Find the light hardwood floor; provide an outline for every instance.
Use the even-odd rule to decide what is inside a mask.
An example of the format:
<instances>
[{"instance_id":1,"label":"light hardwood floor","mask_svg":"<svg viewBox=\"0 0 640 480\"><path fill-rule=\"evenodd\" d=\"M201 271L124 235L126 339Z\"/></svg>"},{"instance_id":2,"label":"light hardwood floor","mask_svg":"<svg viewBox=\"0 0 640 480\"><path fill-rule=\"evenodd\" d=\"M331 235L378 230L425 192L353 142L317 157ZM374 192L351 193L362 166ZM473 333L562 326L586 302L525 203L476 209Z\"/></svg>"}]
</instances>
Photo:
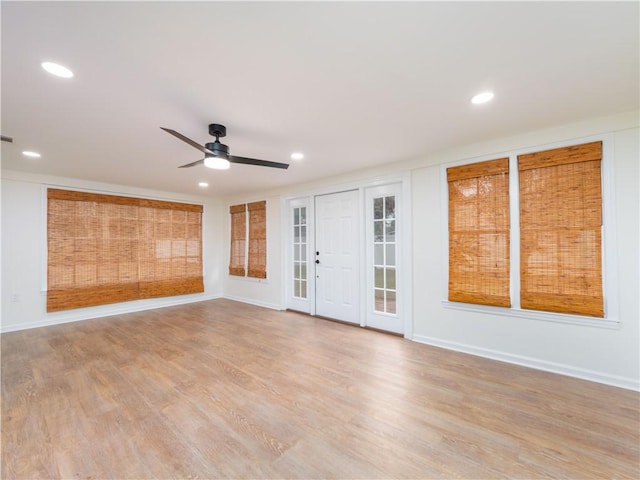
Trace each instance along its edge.
<instances>
[{"instance_id":1,"label":"light hardwood floor","mask_svg":"<svg viewBox=\"0 0 640 480\"><path fill-rule=\"evenodd\" d=\"M212 301L6 334L2 334L2 479L68 478L380 478L639 478L639 393L426 346L397 337L289 312L278 312L224 300Z\"/></svg>"}]
</instances>

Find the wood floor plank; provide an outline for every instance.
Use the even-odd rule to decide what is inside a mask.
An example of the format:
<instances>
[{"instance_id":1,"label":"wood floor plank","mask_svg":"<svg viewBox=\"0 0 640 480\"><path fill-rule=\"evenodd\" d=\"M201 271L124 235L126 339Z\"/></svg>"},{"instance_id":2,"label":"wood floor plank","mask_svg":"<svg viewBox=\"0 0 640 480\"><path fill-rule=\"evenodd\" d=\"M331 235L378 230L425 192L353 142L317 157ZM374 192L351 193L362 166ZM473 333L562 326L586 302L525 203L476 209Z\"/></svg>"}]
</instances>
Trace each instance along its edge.
<instances>
[{"instance_id":1,"label":"wood floor plank","mask_svg":"<svg viewBox=\"0 0 640 480\"><path fill-rule=\"evenodd\" d=\"M289 312L279 312L221 299L1 335L2 478L8 479L101 478L135 479L160 478L632 478L640 478L640 397L639 393L418 344L398 337Z\"/></svg>"}]
</instances>

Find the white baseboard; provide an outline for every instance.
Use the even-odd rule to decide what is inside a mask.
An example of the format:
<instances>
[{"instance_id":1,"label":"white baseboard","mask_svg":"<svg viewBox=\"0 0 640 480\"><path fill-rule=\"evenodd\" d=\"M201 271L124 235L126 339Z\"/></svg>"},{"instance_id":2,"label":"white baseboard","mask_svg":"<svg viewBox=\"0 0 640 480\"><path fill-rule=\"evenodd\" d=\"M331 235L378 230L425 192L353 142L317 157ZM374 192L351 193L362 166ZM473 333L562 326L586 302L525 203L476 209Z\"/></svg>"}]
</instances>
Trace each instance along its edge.
<instances>
[{"instance_id":1,"label":"white baseboard","mask_svg":"<svg viewBox=\"0 0 640 480\"><path fill-rule=\"evenodd\" d=\"M275 310L285 310L282 306L275 304L258 301L251 299L229 295L222 295L222 299L223 298L243 303Z\"/></svg>"},{"instance_id":2,"label":"white baseboard","mask_svg":"<svg viewBox=\"0 0 640 480\"><path fill-rule=\"evenodd\" d=\"M184 298L174 297L167 299L163 299L139 302L129 302L97 307L89 309L75 310L52 314L38 321L6 326L0 326L0 333L4 333L111 316L153 309L186 304L221 298L227 299L274 310L284 310L280 305L234 296L215 294ZM504 362L564 375L609 385L635 391L640 391L640 381L636 379L617 376L557 363L454 342L414 334L412 340L421 343Z\"/></svg>"},{"instance_id":3,"label":"white baseboard","mask_svg":"<svg viewBox=\"0 0 640 480\"><path fill-rule=\"evenodd\" d=\"M549 372L573 377L622 388L636 391L640 391L640 380L612 375L548 361L487 349L470 345L447 341L430 337L414 334L412 340L421 343L469 354Z\"/></svg>"},{"instance_id":4,"label":"white baseboard","mask_svg":"<svg viewBox=\"0 0 640 480\"><path fill-rule=\"evenodd\" d=\"M0 333L4 333L61 324L93 319L160 308L180 305L221 298L219 294L212 295L203 295L179 297L173 297L164 299L142 300L130 302L126 302L82 309L72 310L50 314L44 314L47 316L37 321L5 326L5 325L0 326Z\"/></svg>"}]
</instances>

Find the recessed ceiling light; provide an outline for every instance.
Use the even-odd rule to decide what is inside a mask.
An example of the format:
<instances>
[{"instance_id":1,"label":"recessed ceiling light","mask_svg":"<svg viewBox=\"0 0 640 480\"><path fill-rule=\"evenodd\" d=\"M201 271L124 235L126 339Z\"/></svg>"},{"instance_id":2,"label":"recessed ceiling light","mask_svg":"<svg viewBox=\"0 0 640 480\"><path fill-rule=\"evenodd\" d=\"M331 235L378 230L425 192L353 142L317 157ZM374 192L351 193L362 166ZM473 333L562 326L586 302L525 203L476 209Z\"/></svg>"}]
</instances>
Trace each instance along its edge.
<instances>
[{"instance_id":1,"label":"recessed ceiling light","mask_svg":"<svg viewBox=\"0 0 640 480\"><path fill-rule=\"evenodd\" d=\"M32 158L39 158L42 156L39 153L31 151L24 151L21 153L25 156Z\"/></svg>"},{"instance_id":2,"label":"recessed ceiling light","mask_svg":"<svg viewBox=\"0 0 640 480\"><path fill-rule=\"evenodd\" d=\"M71 78L74 76L73 72L66 67L52 62L43 62L41 65L47 72L53 75L64 78Z\"/></svg>"},{"instance_id":3,"label":"recessed ceiling light","mask_svg":"<svg viewBox=\"0 0 640 480\"><path fill-rule=\"evenodd\" d=\"M480 104L488 102L494 98L494 93L492 92L483 92L472 97L471 102L471 103L476 104Z\"/></svg>"},{"instance_id":4,"label":"recessed ceiling light","mask_svg":"<svg viewBox=\"0 0 640 480\"><path fill-rule=\"evenodd\" d=\"M300 160L304 159L304 154L299 152L295 152L291 154L290 157L293 160Z\"/></svg>"},{"instance_id":5,"label":"recessed ceiling light","mask_svg":"<svg viewBox=\"0 0 640 480\"><path fill-rule=\"evenodd\" d=\"M199 187L204 188L208 187L210 185L206 182L199 182L198 185Z\"/></svg>"}]
</instances>

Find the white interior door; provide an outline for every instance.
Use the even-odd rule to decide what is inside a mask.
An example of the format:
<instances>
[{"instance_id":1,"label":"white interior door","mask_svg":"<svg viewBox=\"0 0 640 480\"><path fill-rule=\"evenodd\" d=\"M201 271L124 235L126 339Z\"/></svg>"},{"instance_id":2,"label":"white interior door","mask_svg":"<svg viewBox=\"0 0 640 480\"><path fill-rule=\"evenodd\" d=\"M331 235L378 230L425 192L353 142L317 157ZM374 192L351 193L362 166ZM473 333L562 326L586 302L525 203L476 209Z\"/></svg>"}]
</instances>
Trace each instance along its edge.
<instances>
[{"instance_id":1,"label":"white interior door","mask_svg":"<svg viewBox=\"0 0 640 480\"><path fill-rule=\"evenodd\" d=\"M359 229L358 200L358 190L315 196L316 244L315 258L316 290L316 315L359 324L359 264L358 233Z\"/></svg>"}]
</instances>

